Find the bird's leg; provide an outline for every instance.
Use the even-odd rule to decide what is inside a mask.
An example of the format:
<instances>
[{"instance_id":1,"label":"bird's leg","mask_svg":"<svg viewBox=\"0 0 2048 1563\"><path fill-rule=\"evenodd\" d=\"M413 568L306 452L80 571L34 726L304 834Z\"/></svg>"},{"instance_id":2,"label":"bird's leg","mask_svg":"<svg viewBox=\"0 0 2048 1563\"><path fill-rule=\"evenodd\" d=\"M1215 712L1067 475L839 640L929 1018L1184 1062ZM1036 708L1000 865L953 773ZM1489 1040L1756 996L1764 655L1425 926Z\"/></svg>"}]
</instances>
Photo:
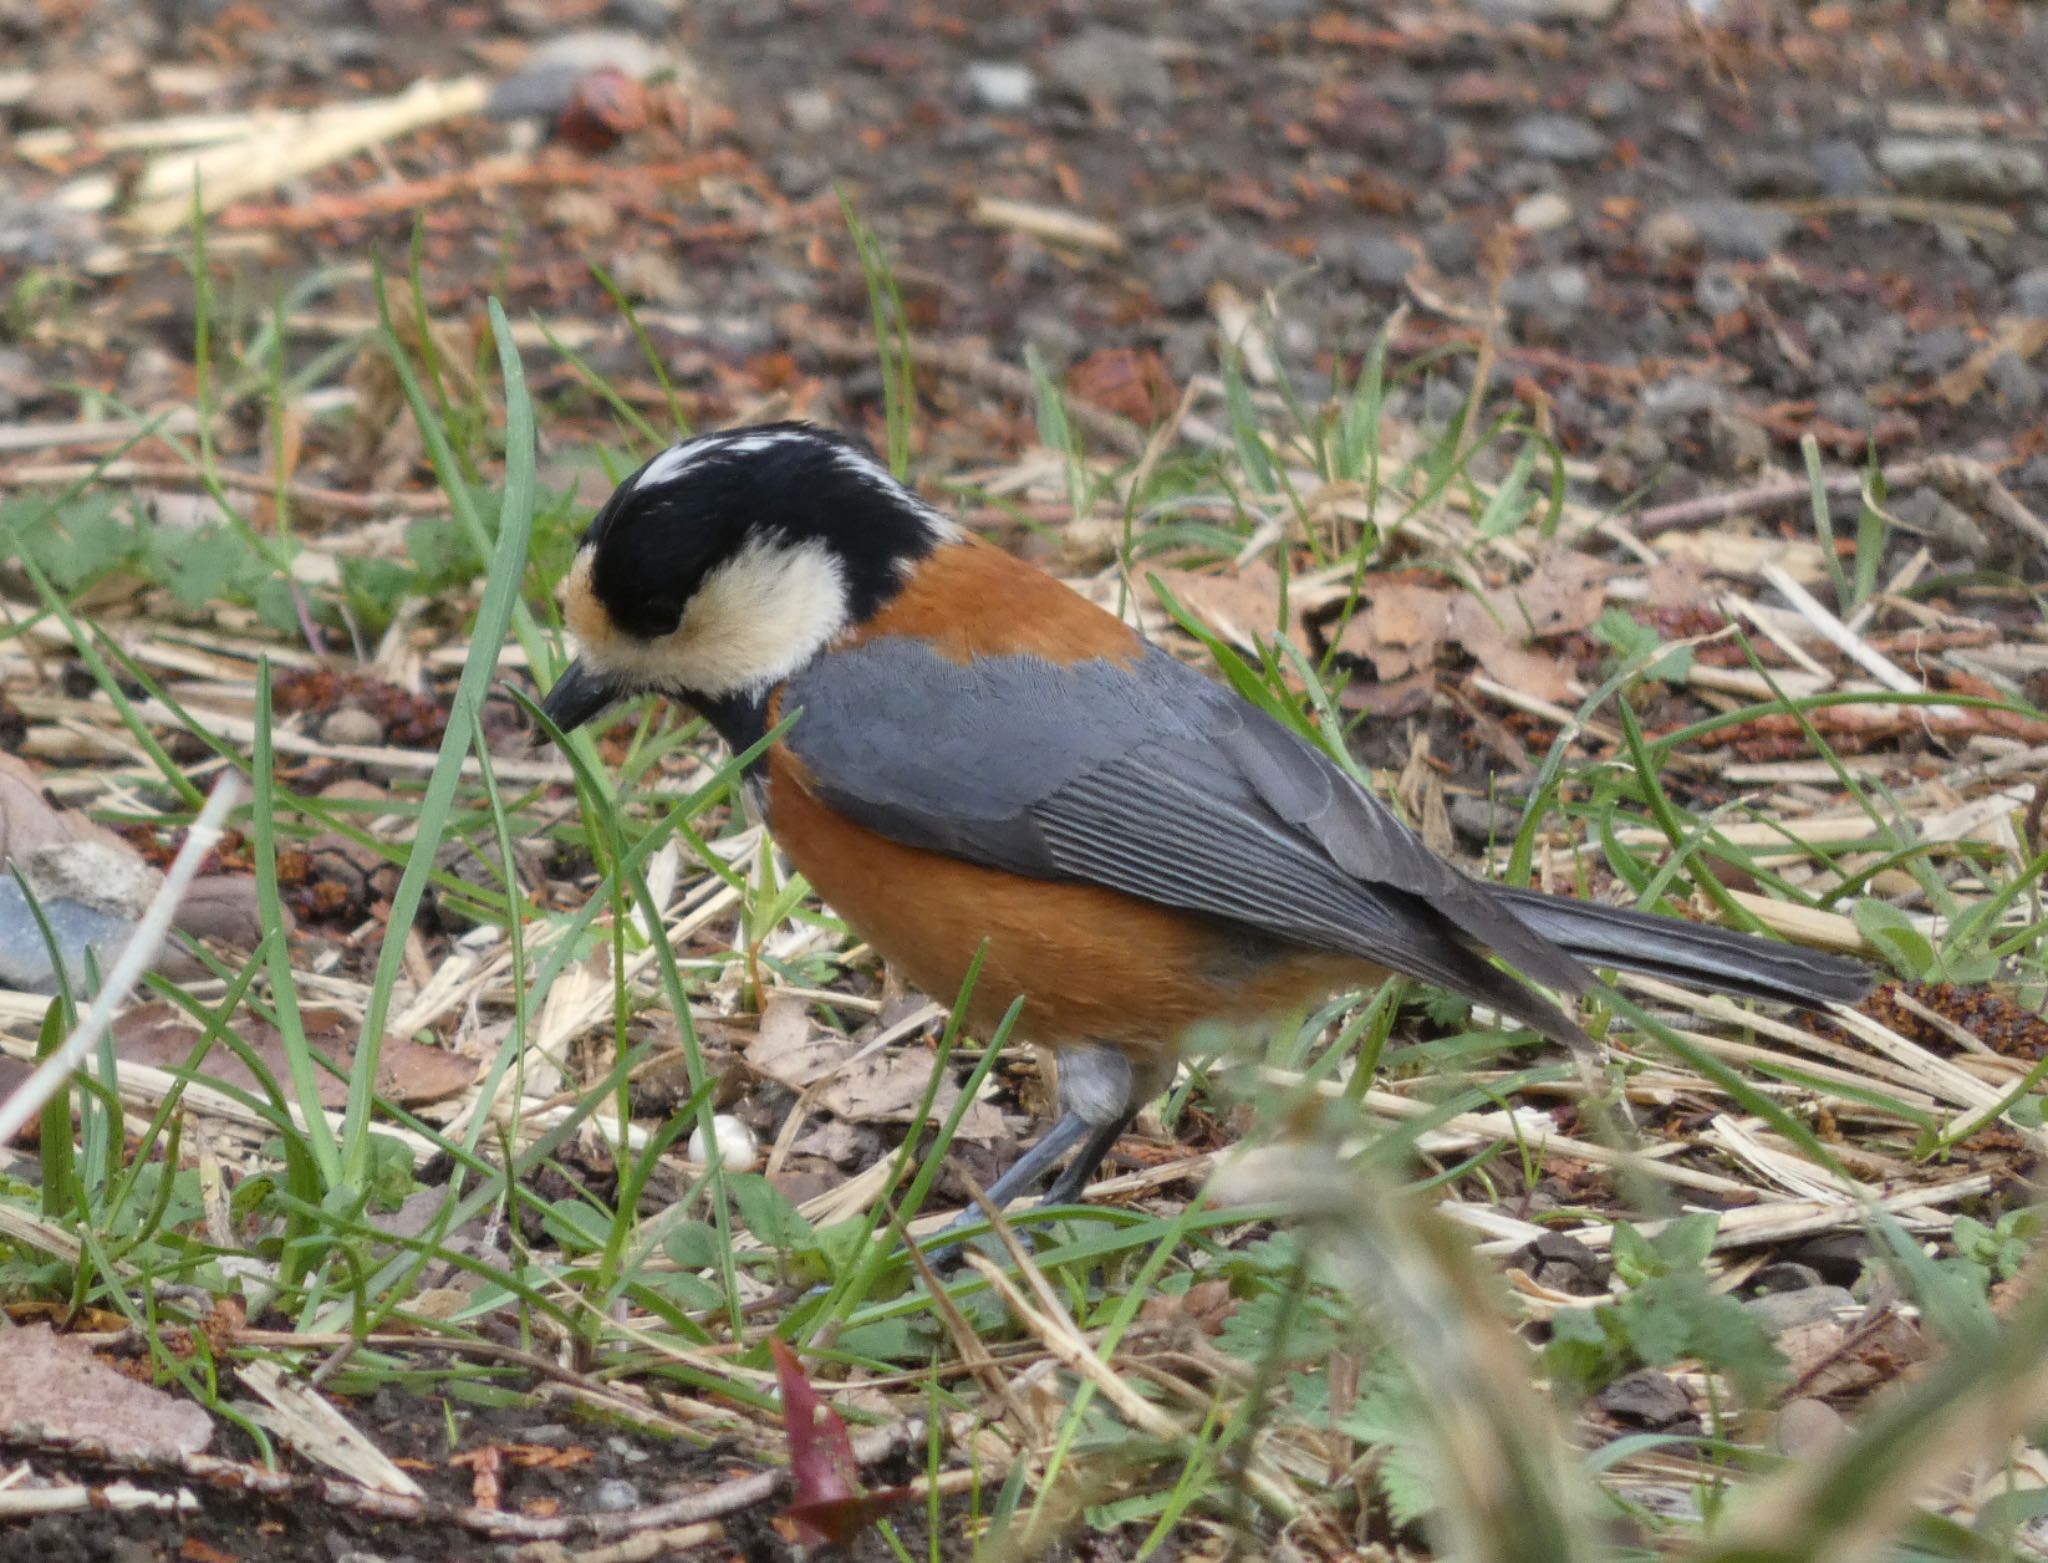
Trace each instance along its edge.
<instances>
[{"instance_id":1,"label":"bird's leg","mask_svg":"<svg viewBox=\"0 0 2048 1563\"><path fill-rule=\"evenodd\" d=\"M1128 1113L1115 1121L1092 1126L1088 1137L1065 1170L1048 1189L1043 1202L1050 1205L1074 1203L1082 1196L1109 1152L1134 1120L1136 1113Z\"/></svg>"},{"instance_id":2,"label":"bird's leg","mask_svg":"<svg viewBox=\"0 0 2048 1563\"><path fill-rule=\"evenodd\" d=\"M1078 1144L1080 1148L1071 1163L1047 1192L1047 1203L1062 1204L1077 1200L1118 1138L1134 1118L1137 1083L1132 1062L1118 1049L1092 1044L1063 1050L1058 1063L1059 1100L1064 1111L1055 1124L985 1191L988 1204L999 1210L1036 1185L1059 1159ZM942 1238L981 1219L979 1210L965 1211L935 1236ZM933 1259L952 1256L950 1247Z\"/></svg>"},{"instance_id":3,"label":"bird's leg","mask_svg":"<svg viewBox=\"0 0 2048 1563\"><path fill-rule=\"evenodd\" d=\"M1013 1200L1036 1186L1068 1150L1083 1140L1094 1126L1075 1112L1067 1112L1047 1132L985 1190L987 1202L996 1209L1003 1209ZM962 1213L967 1220L980 1220L979 1212Z\"/></svg>"}]
</instances>

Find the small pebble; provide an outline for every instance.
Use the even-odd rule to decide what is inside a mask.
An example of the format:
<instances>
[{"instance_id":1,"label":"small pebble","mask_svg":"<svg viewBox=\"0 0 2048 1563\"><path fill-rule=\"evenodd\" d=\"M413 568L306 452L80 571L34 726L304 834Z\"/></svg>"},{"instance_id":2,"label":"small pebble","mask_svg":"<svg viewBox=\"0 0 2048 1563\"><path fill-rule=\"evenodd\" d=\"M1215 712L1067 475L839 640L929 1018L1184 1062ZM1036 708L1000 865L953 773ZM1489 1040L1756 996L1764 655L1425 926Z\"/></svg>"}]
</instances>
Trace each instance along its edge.
<instances>
[{"instance_id":1,"label":"small pebble","mask_svg":"<svg viewBox=\"0 0 2048 1563\"><path fill-rule=\"evenodd\" d=\"M1827 1452L1852 1432L1843 1417L1824 1401L1807 1397L1790 1401L1777 1412L1771 1440L1779 1453L1790 1457L1812 1456Z\"/></svg>"},{"instance_id":2,"label":"small pebble","mask_svg":"<svg viewBox=\"0 0 2048 1563\"><path fill-rule=\"evenodd\" d=\"M2018 354L2008 350L1999 354L1988 367L1986 383L2010 408L2021 412L2030 412L2039 407L2043 399L2043 387L2040 375Z\"/></svg>"},{"instance_id":3,"label":"small pebble","mask_svg":"<svg viewBox=\"0 0 2048 1563\"><path fill-rule=\"evenodd\" d=\"M2039 154L2023 146L1975 137L1924 137L1896 136L1879 141L1874 155L1877 166L1907 193L1961 201L2007 201L2048 189L2048 167Z\"/></svg>"},{"instance_id":4,"label":"small pebble","mask_svg":"<svg viewBox=\"0 0 2048 1563\"><path fill-rule=\"evenodd\" d=\"M1826 1285L1782 1292L1770 1293L1745 1300L1742 1305L1755 1321L1771 1334L1780 1334L1801 1326L1829 1319L1856 1306L1854 1297L1844 1288Z\"/></svg>"},{"instance_id":5,"label":"small pebble","mask_svg":"<svg viewBox=\"0 0 2048 1563\"><path fill-rule=\"evenodd\" d=\"M591 1506L595 1511L603 1513L623 1513L638 1509L644 1504L636 1484L621 1478L605 1478L596 1483L591 1494Z\"/></svg>"},{"instance_id":6,"label":"small pebble","mask_svg":"<svg viewBox=\"0 0 2048 1563\"><path fill-rule=\"evenodd\" d=\"M728 1114L718 1114L712 1119L723 1166L726 1171L743 1173L756 1170L761 1161L758 1140L751 1128L738 1118ZM708 1163L709 1146L701 1126L692 1132L687 1145L687 1156L692 1163L703 1165Z\"/></svg>"},{"instance_id":7,"label":"small pebble","mask_svg":"<svg viewBox=\"0 0 2048 1563\"><path fill-rule=\"evenodd\" d=\"M965 84L971 97L987 109L998 112L1016 112L1030 107L1037 96L1037 79L1030 69L1022 65L1004 62L984 61L969 63L964 72Z\"/></svg>"},{"instance_id":8,"label":"small pebble","mask_svg":"<svg viewBox=\"0 0 2048 1563\"><path fill-rule=\"evenodd\" d=\"M2035 318L2048 318L2048 267L2038 267L2023 272L2013 282L2011 291L2012 307L2016 313Z\"/></svg>"},{"instance_id":9,"label":"small pebble","mask_svg":"<svg viewBox=\"0 0 2048 1563\"><path fill-rule=\"evenodd\" d=\"M803 87L786 92L783 99L784 116L791 128L801 134L816 134L828 129L836 117L836 105L829 92L817 87Z\"/></svg>"},{"instance_id":10,"label":"small pebble","mask_svg":"<svg viewBox=\"0 0 2048 1563\"><path fill-rule=\"evenodd\" d=\"M1713 320L1732 314L1746 303L1749 289L1744 279L1722 266L1709 265L1701 268L1695 280L1694 297L1703 313Z\"/></svg>"},{"instance_id":11,"label":"small pebble","mask_svg":"<svg viewBox=\"0 0 2048 1563\"><path fill-rule=\"evenodd\" d=\"M381 745L385 737L382 723L371 713L358 705L344 703L333 711L320 723L319 736L323 742L335 746L367 747Z\"/></svg>"},{"instance_id":12,"label":"small pebble","mask_svg":"<svg viewBox=\"0 0 2048 1563\"><path fill-rule=\"evenodd\" d=\"M1607 139L1592 123L1574 116L1545 114L1531 116L1518 123L1511 134L1516 150L1527 156L1565 164L1590 163L1604 156L1607 150Z\"/></svg>"},{"instance_id":13,"label":"small pebble","mask_svg":"<svg viewBox=\"0 0 2048 1563\"><path fill-rule=\"evenodd\" d=\"M1566 226L1573 219L1573 209L1569 199L1555 191L1543 190L1530 195L1517 205L1512 215L1514 225L1530 233L1549 232Z\"/></svg>"}]
</instances>

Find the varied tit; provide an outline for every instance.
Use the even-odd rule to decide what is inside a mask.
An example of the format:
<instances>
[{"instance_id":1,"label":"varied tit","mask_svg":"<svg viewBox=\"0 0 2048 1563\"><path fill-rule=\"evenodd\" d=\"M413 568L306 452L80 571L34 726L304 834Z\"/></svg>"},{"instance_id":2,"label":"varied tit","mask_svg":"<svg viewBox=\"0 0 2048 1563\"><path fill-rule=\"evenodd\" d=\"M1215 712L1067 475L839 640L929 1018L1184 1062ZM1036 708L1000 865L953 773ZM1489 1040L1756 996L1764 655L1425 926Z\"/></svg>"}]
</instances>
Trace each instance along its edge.
<instances>
[{"instance_id":1,"label":"varied tit","mask_svg":"<svg viewBox=\"0 0 2048 1563\"><path fill-rule=\"evenodd\" d=\"M1855 962L1728 931L1486 883L1452 867L1320 749L1039 570L966 533L843 436L798 422L697 436L653 458L624 482L591 522L567 581L565 613L579 653L544 700L548 717L568 731L624 696L654 690L700 711L735 750L754 744L790 711L801 714L754 765L751 780L778 845L831 908L917 987L950 1001L986 941L968 1021L987 1032L1022 994L1018 1034L1057 1052L1060 1120L989 1192L1000 1203L1035 1185L1068 1150L1080 1149L1048 1195L1075 1199L1139 1106L1165 1087L1184 1036L1304 1011L1334 993L1399 973L1451 990L1576 1048L1592 1046L1572 1016L1524 980L1576 997L1593 982L1590 964L1624 968L1719 992L1810 1006L1862 998L1873 977Z\"/></svg>"}]
</instances>

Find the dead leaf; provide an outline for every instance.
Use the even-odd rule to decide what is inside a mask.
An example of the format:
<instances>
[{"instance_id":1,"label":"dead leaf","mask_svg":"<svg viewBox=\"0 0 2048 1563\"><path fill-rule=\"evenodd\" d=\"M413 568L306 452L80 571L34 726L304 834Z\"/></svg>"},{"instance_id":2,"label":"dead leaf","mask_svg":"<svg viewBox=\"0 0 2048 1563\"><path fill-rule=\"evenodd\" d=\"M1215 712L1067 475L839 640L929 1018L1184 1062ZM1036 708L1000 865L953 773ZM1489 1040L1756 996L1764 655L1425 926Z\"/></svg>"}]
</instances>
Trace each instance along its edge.
<instances>
[{"instance_id":1,"label":"dead leaf","mask_svg":"<svg viewBox=\"0 0 2048 1563\"><path fill-rule=\"evenodd\" d=\"M1612 569L1603 562L1570 550L1558 549L1545 554L1522 582L1488 593L1486 597L1512 633L1526 639L1574 633L1591 627L1603 610L1605 597L1604 584Z\"/></svg>"},{"instance_id":2,"label":"dead leaf","mask_svg":"<svg viewBox=\"0 0 2048 1563\"><path fill-rule=\"evenodd\" d=\"M1380 718L1397 718L1417 714L1429 706L1435 687L1434 670L1427 670L1388 683L1378 683L1354 678L1345 684L1339 695L1339 705L1348 710L1363 711Z\"/></svg>"},{"instance_id":3,"label":"dead leaf","mask_svg":"<svg viewBox=\"0 0 2048 1563\"><path fill-rule=\"evenodd\" d=\"M743 1047L747 1066L792 1090L802 1092L850 1057L858 1045L853 1038L812 1023L807 1001L786 996L773 996L763 1010L755 1036Z\"/></svg>"},{"instance_id":4,"label":"dead leaf","mask_svg":"<svg viewBox=\"0 0 2048 1563\"><path fill-rule=\"evenodd\" d=\"M1078 400L1126 418L1147 430L1166 418L1178 404L1179 396L1170 372L1158 354L1148 349L1112 348L1097 351L1074 366L1067 375L1068 392Z\"/></svg>"},{"instance_id":5,"label":"dead leaf","mask_svg":"<svg viewBox=\"0 0 2048 1563\"><path fill-rule=\"evenodd\" d=\"M378 1092L404 1105L417 1105L450 1097L474 1081L479 1063L448 1051L388 1037L380 1053ZM204 1033L183 1011L165 1001L141 1006L119 1017L113 1027L118 1056L136 1063L172 1070L181 1068ZM342 1074L318 1073L322 1106L337 1109L346 1104L349 1087L347 1076L356 1052L357 1031L338 1010L314 1008L301 1012L309 1041L335 1063ZM237 1020L234 1032L276 1079L288 1078L284 1039L275 1027L246 1016ZM201 1062L200 1075L260 1095L257 1077L245 1061L218 1043Z\"/></svg>"},{"instance_id":6,"label":"dead leaf","mask_svg":"<svg viewBox=\"0 0 2048 1563\"><path fill-rule=\"evenodd\" d=\"M1990 368L2003 354L2010 352L2024 361L2030 360L2048 346L2048 317L2016 316L2003 319L1990 340L1962 363L1942 376L1934 385L1934 393L1952 406L1960 406L1972 399L1983 390Z\"/></svg>"},{"instance_id":7,"label":"dead leaf","mask_svg":"<svg viewBox=\"0 0 2048 1563\"><path fill-rule=\"evenodd\" d=\"M214 1425L204 1409L131 1378L102 1362L84 1347L54 1333L47 1324L35 1324L8 1332L7 1371L0 1375L0 1427L18 1434L94 1440L117 1458L197 1454L209 1445Z\"/></svg>"},{"instance_id":8,"label":"dead leaf","mask_svg":"<svg viewBox=\"0 0 2048 1563\"><path fill-rule=\"evenodd\" d=\"M1385 684L1432 671L1440 648L1449 634L1453 592L1393 576L1372 576L1361 583L1360 606L1342 626L1334 649L1369 666L1378 682Z\"/></svg>"},{"instance_id":9,"label":"dead leaf","mask_svg":"<svg viewBox=\"0 0 2048 1563\"><path fill-rule=\"evenodd\" d=\"M871 1053L842 1067L818 1093L817 1104L846 1121L906 1123L915 1119L929 1082L936 1055L910 1044L898 1044ZM964 1112L955 1138L985 1144L1006 1133L1001 1114L987 1102L975 1101ZM941 1083L931 1109L934 1115L949 1114L959 1098L958 1084L949 1078Z\"/></svg>"},{"instance_id":10,"label":"dead leaf","mask_svg":"<svg viewBox=\"0 0 2048 1563\"><path fill-rule=\"evenodd\" d=\"M1674 555L1653 565L1648 573L1646 603L1652 609L1670 609L1695 606L1705 601L1705 567L1698 559Z\"/></svg>"},{"instance_id":11,"label":"dead leaf","mask_svg":"<svg viewBox=\"0 0 2048 1563\"><path fill-rule=\"evenodd\" d=\"M1480 610L1469 616L1458 638L1461 645L1472 655L1489 677L1501 684L1554 704L1566 700L1571 691L1571 672L1555 658L1539 649L1516 643L1496 621Z\"/></svg>"},{"instance_id":12,"label":"dead leaf","mask_svg":"<svg viewBox=\"0 0 2048 1563\"><path fill-rule=\"evenodd\" d=\"M1236 645L1254 650L1280 623L1281 584L1275 569L1263 561L1256 561L1240 570L1214 574L1179 570L1160 570L1154 573L1177 601L1218 635Z\"/></svg>"}]
</instances>

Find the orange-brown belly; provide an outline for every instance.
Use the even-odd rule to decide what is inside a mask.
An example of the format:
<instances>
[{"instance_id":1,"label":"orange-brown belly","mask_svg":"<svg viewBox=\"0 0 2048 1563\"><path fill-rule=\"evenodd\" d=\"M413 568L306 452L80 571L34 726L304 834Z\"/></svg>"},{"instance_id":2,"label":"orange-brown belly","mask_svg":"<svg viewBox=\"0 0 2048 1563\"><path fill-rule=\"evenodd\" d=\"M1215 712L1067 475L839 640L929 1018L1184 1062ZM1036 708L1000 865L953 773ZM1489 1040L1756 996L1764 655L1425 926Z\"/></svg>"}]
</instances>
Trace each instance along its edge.
<instances>
[{"instance_id":1,"label":"orange-brown belly","mask_svg":"<svg viewBox=\"0 0 2048 1563\"><path fill-rule=\"evenodd\" d=\"M1206 1023L1251 1024L1316 1002L1334 991L1374 981L1382 974L1357 959L1281 946L1210 921L1098 887L1033 880L892 842L849 822L807 791L794 764L781 751L771 755L769 821L782 850L828 905L913 984L943 1004L953 1002L984 939L988 947L967 1018L985 1036L1021 993L1026 1000L1017 1035L1056 1048L1088 1041L1148 1054L1176 1044L1191 1028Z\"/></svg>"}]
</instances>

